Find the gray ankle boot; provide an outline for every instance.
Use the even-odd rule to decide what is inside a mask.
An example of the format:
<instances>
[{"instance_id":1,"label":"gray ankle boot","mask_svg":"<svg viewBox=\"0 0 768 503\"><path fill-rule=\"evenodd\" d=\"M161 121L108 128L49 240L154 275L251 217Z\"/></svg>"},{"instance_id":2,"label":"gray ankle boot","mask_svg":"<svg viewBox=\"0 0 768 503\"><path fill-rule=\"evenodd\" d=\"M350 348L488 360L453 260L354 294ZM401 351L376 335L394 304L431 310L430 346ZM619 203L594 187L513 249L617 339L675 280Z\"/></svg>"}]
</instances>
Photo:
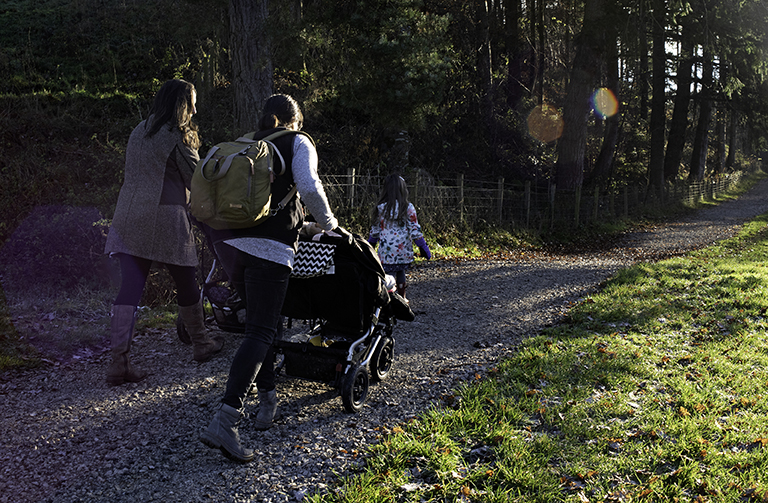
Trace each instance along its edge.
<instances>
[{"instance_id":1,"label":"gray ankle boot","mask_svg":"<svg viewBox=\"0 0 768 503\"><path fill-rule=\"evenodd\" d=\"M201 441L210 448L219 448L225 456L230 459L241 462L248 462L252 460L254 455L253 450L243 448L240 443L239 433L237 428L240 422L241 416L241 411L222 403L208 427L201 435Z\"/></svg>"},{"instance_id":2,"label":"gray ankle boot","mask_svg":"<svg viewBox=\"0 0 768 503\"><path fill-rule=\"evenodd\" d=\"M147 376L146 372L136 369L131 366L128 354L130 350L135 323L136 306L128 305L113 305L111 313L111 324L110 337L112 357L112 362L107 371L107 383L112 386L117 386L129 382L139 382Z\"/></svg>"},{"instance_id":3,"label":"gray ankle boot","mask_svg":"<svg viewBox=\"0 0 768 503\"><path fill-rule=\"evenodd\" d=\"M193 356L195 360L202 363L208 361L217 353L221 351L224 341L222 337L210 337L204 321L204 313L201 299L199 303L189 306L179 307L179 316L192 342L193 348Z\"/></svg>"},{"instance_id":4,"label":"gray ankle boot","mask_svg":"<svg viewBox=\"0 0 768 503\"><path fill-rule=\"evenodd\" d=\"M254 429L261 431L266 430L272 427L277 407L277 401L276 390L267 391L258 390L259 408L254 423Z\"/></svg>"}]
</instances>

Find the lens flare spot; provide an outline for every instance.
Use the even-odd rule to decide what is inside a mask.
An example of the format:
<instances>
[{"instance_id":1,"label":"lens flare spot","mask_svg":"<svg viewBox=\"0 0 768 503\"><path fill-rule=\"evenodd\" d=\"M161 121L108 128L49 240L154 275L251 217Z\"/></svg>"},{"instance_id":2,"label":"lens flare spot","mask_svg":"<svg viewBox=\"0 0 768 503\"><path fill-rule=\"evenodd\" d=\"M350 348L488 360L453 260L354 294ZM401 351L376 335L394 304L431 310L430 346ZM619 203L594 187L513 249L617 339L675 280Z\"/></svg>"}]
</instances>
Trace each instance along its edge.
<instances>
[{"instance_id":1,"label":"lens flare spot","mask_svg":"<svg viewBox=\"0 0 768 503\"><path fill-rule=\"evenodd\" d=\"M529 135L544 143L549 143L556 140L562 135L563 129L563 120L559 112L555 107L545 104L535 107L530 113L527 120Z\"/></svg>"},{"instance_id":2,"label":"lens flare spot","mask_svg":"<svg viewBox=\"0 0 768 503\"><path fill-rule=\"evenodd\" d=\"M605 119L616 114L618 110L618 102L615 96L611 90L606 88L600 88L592 95L592 104L595 111L601 118Z\"/></svg>"}]
</instances>

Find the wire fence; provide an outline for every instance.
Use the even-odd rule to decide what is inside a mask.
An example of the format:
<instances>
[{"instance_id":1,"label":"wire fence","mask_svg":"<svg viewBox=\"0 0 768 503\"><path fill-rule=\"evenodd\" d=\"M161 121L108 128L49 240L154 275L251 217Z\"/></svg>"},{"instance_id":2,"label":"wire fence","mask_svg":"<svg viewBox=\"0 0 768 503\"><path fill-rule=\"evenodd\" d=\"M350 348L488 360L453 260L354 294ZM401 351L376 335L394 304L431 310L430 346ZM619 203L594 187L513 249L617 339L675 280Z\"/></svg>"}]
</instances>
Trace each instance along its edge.
<instances>
[{"instance_id":1,"label":"wire fence","mask_svg":"<svg viewBox=\"0 0 768 503\"><path fill-rule=\"evenodd\" d=\"M668 184L661 195L649 193L637 186L598 187L574 191L558 191L554 184L539 185L528 182L507 183L502 177L495 182L467 180L461 174L453 181L437 181L427 177L411 176L407 181L410 201L416 206L421 225L437 230L450 229L462 224L473 226L482 224L514 229L542 230L564 225L577 227L597 222L606 222L637 216L671 203L692 204L701 200L712 199L732 189L740 183L745 174L739 171L701 182ZM370 212L379 197L384 177L370 174L361 176L351 170L345 175L320 175L334 212L344 225L357 224L364 227L368 225Z\"/></svg>"}]
</instances>

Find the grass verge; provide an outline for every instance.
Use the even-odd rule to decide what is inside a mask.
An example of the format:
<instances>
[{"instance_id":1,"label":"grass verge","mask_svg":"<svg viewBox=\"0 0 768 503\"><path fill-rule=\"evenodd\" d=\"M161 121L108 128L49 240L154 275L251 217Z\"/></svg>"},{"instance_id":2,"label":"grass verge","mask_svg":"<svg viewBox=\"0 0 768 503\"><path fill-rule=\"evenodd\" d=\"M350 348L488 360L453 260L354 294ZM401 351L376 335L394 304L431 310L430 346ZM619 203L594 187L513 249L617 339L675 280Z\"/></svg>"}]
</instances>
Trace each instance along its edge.
<instances>
[{"instance_id":1,"label":"grass verge","mask_svg":"<svg viewBox=\"0 0 768 503\"><path fill-rule=\"evenodd\" d=\"M328 494L310 496L312 502L437 501L541 502L564 501L768 501L768 340L766 336L768 228L765 215L746 225L737 237L704 250L654 264L643 264L621 271L598 292L573 308L564 323L524 342L513 357L459 391L454 400L437 404L414 421L399 426L371 450L365 467L345 478Z\"/></svg>"}]
</instances>

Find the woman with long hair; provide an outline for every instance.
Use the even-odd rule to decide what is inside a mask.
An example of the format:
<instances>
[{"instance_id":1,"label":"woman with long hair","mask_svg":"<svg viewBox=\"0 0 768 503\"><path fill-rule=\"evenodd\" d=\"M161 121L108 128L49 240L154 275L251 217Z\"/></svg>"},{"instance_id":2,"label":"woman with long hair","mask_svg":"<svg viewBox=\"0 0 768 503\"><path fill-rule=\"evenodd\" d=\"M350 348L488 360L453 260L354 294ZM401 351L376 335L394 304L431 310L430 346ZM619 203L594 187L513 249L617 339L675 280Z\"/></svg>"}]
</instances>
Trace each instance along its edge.
<instances>
[{"instance_id":1,"label":"woman with long hair","mask_svg":"<svg viewBox=\"0 0 768 503\"><path fill-rule=\"evenodd\" d=\"M132 366L128 356L134 331L136 312L153 262L164 265L175 282L180 317L193 343L193 358L199 362L205 362L222 349L223 339L210 337L205 326L202 300L196 278L197 254L187 207L190 183L199 155L200 142L197 128L192 119L196 111L196 93L193 85L183 80L175 79L166 82L157 93L147 119L141 122L131 133L126 150L125 174L104 251L118 258L121 272L121 286L112 308L110 333L112 362L107 372L107 382L111 385L142 381L148 374Z\"/></svg>"}]
</instances>

